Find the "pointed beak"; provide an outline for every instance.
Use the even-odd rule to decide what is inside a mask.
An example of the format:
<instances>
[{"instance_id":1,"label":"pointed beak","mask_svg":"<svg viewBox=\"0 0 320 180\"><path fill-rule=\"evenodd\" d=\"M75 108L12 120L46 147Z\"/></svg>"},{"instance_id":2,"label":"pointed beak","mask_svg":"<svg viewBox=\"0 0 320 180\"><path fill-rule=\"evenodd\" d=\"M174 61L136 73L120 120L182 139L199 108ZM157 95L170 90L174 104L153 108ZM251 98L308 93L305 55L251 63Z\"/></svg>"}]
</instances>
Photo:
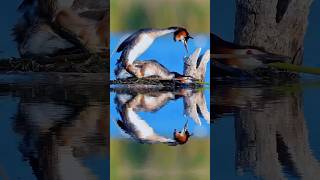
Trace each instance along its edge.
<instances>
[{"instance_id":1,"label":"pointed beak","mask_svg":"<svg viewBox=\"0 0 320 180\"><path fill-rule=\"evenodd\" d=\"M188 129L188 121L187 121L184 126L181 132L181 134L183 134L184 135Z\"/></svg>"},{"instance_id":2,"label":"pointed beak","mask_svg":"<svg viewBox=\"0 0 320 180\"><path fill-rule=\"evenodd\" d=\"M188 47L186 39L183 39L183 43L185 48L188 54Z\"/></svg>"}]
</instances>

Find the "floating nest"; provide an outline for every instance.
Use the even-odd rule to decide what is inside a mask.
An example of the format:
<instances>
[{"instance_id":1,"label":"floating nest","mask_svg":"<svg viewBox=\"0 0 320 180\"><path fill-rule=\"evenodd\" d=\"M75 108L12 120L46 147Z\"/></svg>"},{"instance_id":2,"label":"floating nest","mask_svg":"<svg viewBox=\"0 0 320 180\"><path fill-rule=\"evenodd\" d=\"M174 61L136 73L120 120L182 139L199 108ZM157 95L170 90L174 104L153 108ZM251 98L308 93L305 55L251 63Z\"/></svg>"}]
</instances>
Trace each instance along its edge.
<instances>
[{"instance_id":1,"label":"floating nest","mask_svg":"<svg viewBox=\"0 0 320 180\"><path fill-rule=\"evenodd\" d=\"M200 81L199 79L203 80L205 76L206 70L206 66L210 59L210 51L206 49L205 53L200 56L201 48L197 48L189 57L185 58L184 69L183 74L184 76L193 77L194 80L191 83L181 82L181 80L175 79L162 79L158 76L154 76L146 78L135 78L137 77L131 78L111 80L110 83L112 86L111 88L115 87L118 89L134 89L139 89L144 90L149 88L149 89L157 91L163 90L170 91L175 91L181 89L199 89L206 88L207 83Z\"/></svg>"},{"instance_id":2,"label":"floating nest","mask_svg":"<svg viewBox=\"0 0 320 180\"><path fill-rule=\"evenodd\" d=\"M204 83L195 81L196 82L186 84L181 82L177 80L167 80L156 78L129 78L125 79L120 79L112 80L110 81L111 87L111 89L131 89L129 88L135 89L139 89L143 90L148 89L160 91L160 90L173 91L184 88L193 88L191 89L203 88L205 84Z\"/></svg>"},{"instance_id":3,"label":"floating nest","mask_svg":"<svg viewBox=\"0 0 320 180\"><path fill-rule=\"evenodd\" d=\"M3 72L61 72L65 72L88 73L101 73L108 72L109 65L108 64L106 58L109 55L106 53L101 54L93 53L81 53L77 54L61 55L52 57L46 56L39 56L27 58L13 58L15 57L10 58L0 59L0 71Z\"/></svg>"}]
</instances>

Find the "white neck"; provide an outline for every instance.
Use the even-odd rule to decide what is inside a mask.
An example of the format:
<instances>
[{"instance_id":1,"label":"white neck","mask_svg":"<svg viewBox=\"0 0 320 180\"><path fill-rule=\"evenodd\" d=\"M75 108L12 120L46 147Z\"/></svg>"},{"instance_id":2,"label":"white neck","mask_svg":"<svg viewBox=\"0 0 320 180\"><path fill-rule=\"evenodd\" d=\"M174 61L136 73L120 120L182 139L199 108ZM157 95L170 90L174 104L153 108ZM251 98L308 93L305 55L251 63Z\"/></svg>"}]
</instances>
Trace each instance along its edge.
<instances>
[{"instance_id":1,"label":"white neck","mask_svg":"<svg viewBox=\"0 0 320 180\"><path fill-rule=\"evenodd\" d=\"M152 33L154 37L158 37L166 35L172 33L176 31L175 29L156 29L158 30L154 30Z\"/></svg>"}]
</instances>

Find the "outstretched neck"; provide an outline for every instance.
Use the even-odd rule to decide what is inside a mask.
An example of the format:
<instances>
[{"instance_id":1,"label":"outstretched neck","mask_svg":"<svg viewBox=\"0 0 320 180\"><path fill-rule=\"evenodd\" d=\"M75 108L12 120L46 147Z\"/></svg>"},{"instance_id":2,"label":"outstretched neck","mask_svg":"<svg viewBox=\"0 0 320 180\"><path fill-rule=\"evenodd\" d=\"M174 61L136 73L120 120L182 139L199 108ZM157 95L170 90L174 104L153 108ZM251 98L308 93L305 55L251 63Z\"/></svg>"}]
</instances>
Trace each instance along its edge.
<instances>
[{"instance_id":1,"label":"outstretched neck","mask_svg":"<svg viewBox=\"0 0 320 180\"><path fill-rule=\"evenodd\" d=\"M153 33L155 37L159 37L162 36L175 32L177 29L174 27L169 27L171 28L160 29L154 30Z\"/></svg>"}]
</instances>

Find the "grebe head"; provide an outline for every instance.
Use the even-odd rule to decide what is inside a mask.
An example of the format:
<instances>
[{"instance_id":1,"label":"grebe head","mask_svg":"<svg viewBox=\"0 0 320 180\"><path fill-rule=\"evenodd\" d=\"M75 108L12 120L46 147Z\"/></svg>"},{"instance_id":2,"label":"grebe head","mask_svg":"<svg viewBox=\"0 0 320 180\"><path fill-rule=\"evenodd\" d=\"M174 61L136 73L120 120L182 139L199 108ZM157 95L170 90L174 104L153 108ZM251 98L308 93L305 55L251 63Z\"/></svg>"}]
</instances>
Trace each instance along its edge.
<instances>
[{"instance_id":1,"label":"grebe head","mask_svg":"<svg viewBox=\"0 0 320 180\"><path fill-rule=\"evenodd\" d=\"M188 130L188 121L187 121L184 126L182 130L179 132L176 131L178 130L174 129L173 137L174 135L174 140L179 144L184 144L188 141L189 137L193 135L194 134L191 134Z\"/></svg>"},{"instance_id":2,"label":"grebe head","mask_svg":"<svg viewBox=\"0 0 320 180\"><path fill-rule=\"evenodd\" d=\"M175 79L180 81L180 82L188 84L188 83L192 83L194 80L194 78L190 76L188 76L182 75L176 72L171 72L171 74Z\"/></svg>"},{"instance_id":3,"label":"grebe head","mask_svg":"<svg viewBox=\"0 0 320 180\"><path fill-rule=\"evenodd\" d=\"M174 31L174 35L173 37L174 41L179 41L183 43L185 47L187 52L188 52L188 48L187 43L190 38L192 39L194 38L190 36L188 31L184 28L180 27L179 26L175 32Z\"/></svg>"}]
</instances>

